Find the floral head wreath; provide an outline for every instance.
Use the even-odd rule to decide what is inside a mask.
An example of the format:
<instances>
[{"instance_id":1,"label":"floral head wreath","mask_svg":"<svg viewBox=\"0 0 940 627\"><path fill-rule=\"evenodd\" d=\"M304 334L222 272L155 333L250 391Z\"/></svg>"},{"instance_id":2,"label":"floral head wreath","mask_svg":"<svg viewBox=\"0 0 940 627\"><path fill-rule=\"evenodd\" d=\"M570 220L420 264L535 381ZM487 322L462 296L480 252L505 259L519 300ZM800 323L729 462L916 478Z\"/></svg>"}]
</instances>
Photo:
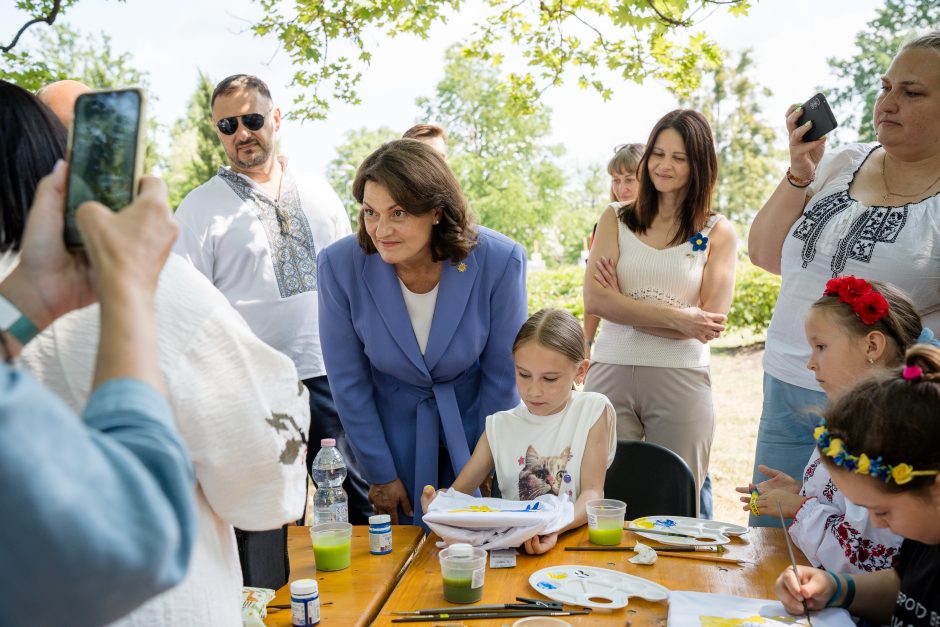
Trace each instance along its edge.
<instances>
[{"instance_id":1,"label":"floral head wreath","mask_svg":"<svg viewBox=\"0 0 940 627\"><path fill-rule=\"evenodd\" d=\"M917 476L928 476L938 474L939 470L915 470L908 464L904 463L893 465L885 464L880 456L876 458L870 458L864 453L857 456L848 454L841 439L837 438L831 438L823 420L815 429L814 436L821 452L831 458L835 464L857 474L868 475L886 483L893 481L899 486L907 483Z\"/></svg>"},{"instance_id":2,"label":"floral head wreath","mask_svg":"<svg viewBox=\"0 0 940 627\"><path fill-rule=\"evenodd\" d=\"M824 296L837 296L840 302L848 304L864 325L873 325L888 314L889 308L888 302L881 293L877 292L868 281L853 276L841 276L829 280L825 286Z\"/></svg>"}]
</instances>

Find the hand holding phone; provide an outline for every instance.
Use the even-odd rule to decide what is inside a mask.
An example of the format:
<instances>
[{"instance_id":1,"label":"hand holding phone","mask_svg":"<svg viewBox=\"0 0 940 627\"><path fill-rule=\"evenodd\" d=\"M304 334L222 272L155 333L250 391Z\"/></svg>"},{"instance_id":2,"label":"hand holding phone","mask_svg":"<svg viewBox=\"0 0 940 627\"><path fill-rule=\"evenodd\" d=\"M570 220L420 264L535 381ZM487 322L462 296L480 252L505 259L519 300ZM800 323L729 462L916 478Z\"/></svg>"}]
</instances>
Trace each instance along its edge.
<instances>
[{"instance_id":1,"label":"hand holding phone","mask_svg":"<svg viewBox=\"0 0 940 627\"><path fill-rule=\"evenodd\" d=\"M130 204L135 197L142 169L144 149L143 127L145 100L141 89L126 89L97 91L83 94L76 100L75 111L69 138L69 173L67 185L65 225L65 243L70 249L83 247L81 236L75 224L75 213L80 205L87 201L96 201L115 211Z\"/></svg>"},{"instance_id":2,"label":"hand holding phone","mask_svg":"<svg viewBox=\"0 0 940 627\"><path fill-rule=\"evenodd\" d=\"M812 121L812 125L808 132L803 136L802 141L807 142L817 140L836 128L838 123L825 97L822 93L818 93L802 104L802 113L797 122L797 128L803 125L808 121Z\"/></svg>"}]
</instances>

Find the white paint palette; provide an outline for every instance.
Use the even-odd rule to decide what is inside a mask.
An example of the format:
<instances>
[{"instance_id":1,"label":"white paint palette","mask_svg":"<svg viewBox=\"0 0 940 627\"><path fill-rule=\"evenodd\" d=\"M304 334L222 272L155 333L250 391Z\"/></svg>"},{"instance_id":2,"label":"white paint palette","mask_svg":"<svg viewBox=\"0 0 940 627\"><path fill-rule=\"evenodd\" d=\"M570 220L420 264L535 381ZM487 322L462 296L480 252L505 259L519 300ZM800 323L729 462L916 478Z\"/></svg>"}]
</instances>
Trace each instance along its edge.
<instances>
[{"instance_id":1,"label":"white paint palette","mask_svg":"<svg viewBox=\"0 0 940 627\"><path fill-rule=\"evenodd\" d=\"M714 546L728 544L731 536L738 536L747 532L749 528L738 525L717 521L686 517L674 516L648 516L633 520L625 528L651 540L657 541L663 544L683 546ZM680 535L667 535L671 533Z\"/></svg>"},{"instance_id":2,"label":"white paint palette","mask_svg":"<svg viewBox=\"0 0 940 627\"><path fill-rule=\"evenodd\" d=\"M617 609L627 606L630 598L635 596L651 601L663 601L669 598L669 590L661 585L639 577L612 570L587 566L566 565L545 568L533 573L529 578L530 585L537 591L550 599L564 603L599 609Z\"/></svg>"}]
</instances>

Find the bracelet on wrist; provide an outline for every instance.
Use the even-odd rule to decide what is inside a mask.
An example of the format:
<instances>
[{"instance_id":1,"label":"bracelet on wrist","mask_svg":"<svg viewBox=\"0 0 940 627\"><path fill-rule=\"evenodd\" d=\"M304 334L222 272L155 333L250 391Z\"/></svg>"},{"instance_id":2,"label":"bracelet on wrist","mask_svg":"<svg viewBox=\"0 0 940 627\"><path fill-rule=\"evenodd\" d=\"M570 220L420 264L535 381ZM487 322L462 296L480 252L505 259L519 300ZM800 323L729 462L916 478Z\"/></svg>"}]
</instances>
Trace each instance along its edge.
<instances>
[{"instance_id":1,"label":"bracelet on wrist","mask_svg":"<svg viewBox=\"0 0 940 627\"><path fill-rule=\"evenodd\" d=\"M844 600L839 605L840 608L848 609L854 600L855 593L856 589L854 579L851 575L847 574L845 575L846 581L846 594Z\"/></svg>"},{"instance_id":2,"label":"bracelet on wrist","mask_svg":"<svg viewBox=\"0 0 940 627\"><path fill-rule=\"evenodd\" d=\"M807 188L815 179L815 172L810 178L806 179L798 177L792 174L791 169L788 167L786 174L786 179L791 186L801 189Z\"/></svg>"},{"instance_id":3,"label":"bracelet on wrist","mask_svg":"<svg viewBox=\"0 0 940 627\"><path fill-rule=\"evenodd\" d=\"M837 574L827 570L826 572L832 577L836 584L836 590L826 603L825 608L833 607L841 596L842 588L841 578ZM854 581L853 583L853 595L854 593Z\"/></svg>"}]
</instances>

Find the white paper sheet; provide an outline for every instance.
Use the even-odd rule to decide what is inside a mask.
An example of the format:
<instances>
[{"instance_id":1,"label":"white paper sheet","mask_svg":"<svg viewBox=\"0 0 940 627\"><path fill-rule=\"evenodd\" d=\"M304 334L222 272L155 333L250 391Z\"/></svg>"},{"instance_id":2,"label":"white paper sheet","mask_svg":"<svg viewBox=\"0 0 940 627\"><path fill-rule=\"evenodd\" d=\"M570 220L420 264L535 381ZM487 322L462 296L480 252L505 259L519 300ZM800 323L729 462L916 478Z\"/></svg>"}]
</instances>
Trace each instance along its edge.
<instances>
[{"instance_id":1,"label":"white paper sheet","mask_svg":"<svg viewBox=\"0 0 940 627\"><path fill-rule=\"evenodd\" d=\"M795 625L807 625L805 616L798 617L789 615L779 601L763 600L699 592L671 591L669 602L668 625L687 627L791 627ZM855 627L847 610L834 608L811 612L811 617L814 627Z\"/></svg>"}]
</instances>

